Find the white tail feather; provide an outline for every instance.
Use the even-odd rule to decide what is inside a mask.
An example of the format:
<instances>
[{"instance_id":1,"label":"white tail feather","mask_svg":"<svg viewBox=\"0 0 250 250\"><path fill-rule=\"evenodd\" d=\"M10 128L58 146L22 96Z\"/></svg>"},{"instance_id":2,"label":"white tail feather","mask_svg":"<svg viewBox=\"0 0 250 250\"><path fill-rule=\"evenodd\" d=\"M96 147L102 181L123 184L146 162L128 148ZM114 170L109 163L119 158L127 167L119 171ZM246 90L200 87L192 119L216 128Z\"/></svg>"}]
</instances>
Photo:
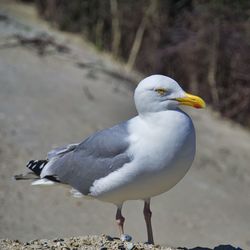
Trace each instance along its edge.
<instances>
[{"instance_id":1,"label":"white tail feather","mask_svg":"<svg viewBox=\"0 0 250 250\"><path fill-rule=\"evenodd\" d=\"M35 181L31 183L32 186L36 186L43 185L48 186L53 185L58 183L55 182L50 180L43 178L45 179L40 179Z\"/></svg>"},{"instance_id":2,"label":"white tail feather","mask_svg":"<svg viewBox=\"0 0 250 250\"><path fill-rule=\"evenodd\" d=\"M70 191L71 195L75 198L81 198L85 196L77 190L72 188Z\"/></svg>"}]
</instances>

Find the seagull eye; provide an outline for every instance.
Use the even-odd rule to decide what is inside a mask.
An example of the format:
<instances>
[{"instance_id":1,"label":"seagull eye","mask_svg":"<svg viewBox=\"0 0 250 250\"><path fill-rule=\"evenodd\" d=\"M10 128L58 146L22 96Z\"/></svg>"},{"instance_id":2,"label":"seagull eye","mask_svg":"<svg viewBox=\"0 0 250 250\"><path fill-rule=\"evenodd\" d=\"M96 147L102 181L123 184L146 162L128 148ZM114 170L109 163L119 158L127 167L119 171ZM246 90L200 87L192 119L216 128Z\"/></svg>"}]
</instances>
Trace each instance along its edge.
<instances>
[{"instance_id":1,"label":"seagull eye","mask_svg":"<svg viewBox=\"0 0 250 250\"><path fill-rule=\"evenodd\" d=\"M158 94L162 96L166 94L167 90L163 88L158 88L154 90L158 93Z\"/></svg>"}]
</instances>

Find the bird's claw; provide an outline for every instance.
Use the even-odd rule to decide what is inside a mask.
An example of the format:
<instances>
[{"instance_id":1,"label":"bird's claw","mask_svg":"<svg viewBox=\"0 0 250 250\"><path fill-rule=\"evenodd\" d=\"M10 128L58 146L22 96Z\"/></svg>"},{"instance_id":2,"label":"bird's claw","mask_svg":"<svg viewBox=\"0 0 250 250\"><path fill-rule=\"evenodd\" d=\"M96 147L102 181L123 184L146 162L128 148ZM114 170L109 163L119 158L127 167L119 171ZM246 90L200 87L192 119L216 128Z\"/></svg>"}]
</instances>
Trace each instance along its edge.
<instances>
[{"instance_id":1,"label":"bird's claw","mask_svg":"<svg viewBox=\"0 0 250 250\"><path fill-rule=\"evenodd\" d=\"M154 245L154 243L152 242L146 241L148 242L144 242L145 245Z\"/></svg>"}]
</instances>

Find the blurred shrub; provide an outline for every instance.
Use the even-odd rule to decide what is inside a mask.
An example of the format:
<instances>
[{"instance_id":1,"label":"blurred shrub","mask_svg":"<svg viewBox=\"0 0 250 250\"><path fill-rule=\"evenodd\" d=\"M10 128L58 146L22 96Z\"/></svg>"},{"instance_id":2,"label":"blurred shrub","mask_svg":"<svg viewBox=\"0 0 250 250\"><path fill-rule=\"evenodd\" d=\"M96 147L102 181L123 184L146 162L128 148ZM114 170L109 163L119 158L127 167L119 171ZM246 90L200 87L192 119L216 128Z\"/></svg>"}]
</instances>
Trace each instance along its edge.
<instances>
[{"instance_id":1,"label":"blurred shrub","mask_svg":"<svg viewBox=\"0 0 250 250\"><path fill-rule=\"evenodd\" d=\"M217 110L225 116L233 119L245 125L250 126L250 16L250 0L244 0L159 0L100 0L75 0L71 1L65 0L35 0L40 14L54 25L63 30L82 33L88 39L94 43L100 49L110 51L115 56L126 62L129 69L134 68L146 74L159 73L165 74L174 78L191 91L201 95Z\"/></svg>"}]
</instances>

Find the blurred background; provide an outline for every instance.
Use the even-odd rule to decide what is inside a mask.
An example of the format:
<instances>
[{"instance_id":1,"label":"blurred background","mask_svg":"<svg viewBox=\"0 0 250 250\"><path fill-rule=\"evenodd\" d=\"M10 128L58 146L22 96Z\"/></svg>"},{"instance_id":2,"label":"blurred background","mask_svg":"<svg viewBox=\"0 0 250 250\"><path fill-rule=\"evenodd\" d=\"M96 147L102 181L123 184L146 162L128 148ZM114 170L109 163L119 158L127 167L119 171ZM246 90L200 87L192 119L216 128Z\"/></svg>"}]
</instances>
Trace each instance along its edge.
<instances>
[{"instance_id":1,"label":"blurred background","mask_svg":"<svg viewBox=\"0 0 250 250\"><path fill-rule=\"evenodd\" d=\"M139 0L135 1L109 0L76 0L72 1L60 0L0 0L0 198L0 238L6 238L26 240L102 233L116 235L114 223L115 207L109 204L72 198L67 190L60 187L40 189L30 187L29 182L11 182L11 176L21 172L29 159L43 158L52 147L80 141L94 131L110 126L134 115L133 90L138 82L146 75L160 73L174 78L188 91L203 97L209 105L208 109L200 111L187 109L194 121L197 132L197 155L194 165L182 182L167 193L153 199L152 206L156 242L165 245L192 247L214 247L221 244L229 244L246 249L250 248L250 71L250 2L246 0L233 1L199 0ZM142 213L142 202L126 202L124 209L126 220L125 230L137 241L145 240L145 229Z\"/></svg>"},{"instance_id":2,"label":"blurred background","mask_svg":"<svg viewBox=\"0 0 250 250\"><path fill-rule=\"evenodd\" d=\"M111 0L101 1L96 0L92 1L42 0L36 0L36 5L40 15L59 29L79 33L93 43L98 49L111 52L113 56L123 60L129 69L134 68L147 75L156 72L169 75L181 82L187 88L202 95L217 110L224 115L244 125L250 126L250 88L249 84L250 58L250 25L249 20L250 4L248 0L235 1L231 0L218 1L214 0L209 1L205 0L158 0L152 1L148 0L128 1Z\"/></svg>"}]
</instances>

